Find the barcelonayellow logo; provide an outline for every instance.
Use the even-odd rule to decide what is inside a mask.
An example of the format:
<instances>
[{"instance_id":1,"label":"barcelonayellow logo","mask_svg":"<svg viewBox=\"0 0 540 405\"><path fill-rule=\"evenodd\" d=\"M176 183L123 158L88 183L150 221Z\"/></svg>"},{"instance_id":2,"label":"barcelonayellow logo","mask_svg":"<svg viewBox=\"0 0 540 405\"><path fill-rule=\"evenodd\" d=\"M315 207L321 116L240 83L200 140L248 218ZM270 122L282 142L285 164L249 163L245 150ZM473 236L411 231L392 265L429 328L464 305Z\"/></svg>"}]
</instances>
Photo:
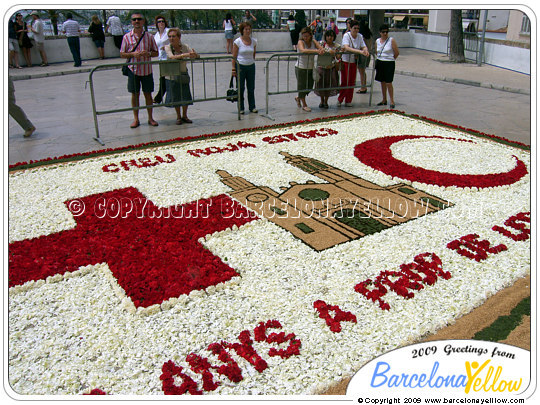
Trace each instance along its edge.
<instances>
[{"instance_id":1,"label":"barcelonayellow logo","mask_svg":"<svg viewBox=\"0 0 540 405\"><path fill-rule=\"evenodd\" d=\"M462 394L466 396L509 394L519 394L527 389L530 379L530 352L520 348L500 343L474 340L443 340L439 341L426 342L400 348L387 353L365 364L354 376L348 385L347 394L361 399L369 395L422 395L431 396L440 394L456 396Z\"/></svg>"}]
</instances>

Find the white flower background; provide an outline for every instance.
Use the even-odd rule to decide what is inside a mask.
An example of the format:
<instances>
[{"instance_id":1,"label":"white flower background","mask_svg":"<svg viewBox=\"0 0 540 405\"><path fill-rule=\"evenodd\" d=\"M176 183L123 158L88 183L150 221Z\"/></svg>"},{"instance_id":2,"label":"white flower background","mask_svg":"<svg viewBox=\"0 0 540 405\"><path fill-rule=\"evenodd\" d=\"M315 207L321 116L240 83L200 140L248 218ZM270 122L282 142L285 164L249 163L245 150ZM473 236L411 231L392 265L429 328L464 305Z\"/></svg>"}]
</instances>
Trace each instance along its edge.
<instances>
[{"instance_id":1,"label":"white flower background","mask_svg":"<svg viewBox=\"0 0 540 405\"><path fill-rule=\"evenodd\" d=\"M253 329L259 322L276 319L287 333L293 332L301 341L300 355L288 358L268 357L269 344L255 342L254 347L269 365L261 374L237 355L244 379L236 384L214 372L221 385L210 394L315 394L353 373L373 357L416 340L449 324L530 271L530 240L516 242L490 229L516 214L530 210L530 174L513 185L486 189L445 188L415 182L411 185L453 203L453 207L318 253L280 227L264 219L205 237L204 245L241 274L228 282L172 300L144 311L135 311L104 263L83 268L76 272L9 289L9 383L17 394L83 394L96 387L110 394L162 394L161 367L171 359L198 382L201 376L191 372L185 356L193 352L220 364L206 349L209 344L223 340L236 343L239 332ZM430 135L474 141L417 139L394 144L393 156L410 164L444 172L478 174L506 172L515 166L514 154L530 168L530 153L401 115L387 114L342 120L331 123L315 123L113 155L11 173L9 177L9 242L46 235L74 227L76 223L63 201L132 186L160 207L172 206L231 191L215 172L220 169L276 191L292 182L322 181L285 163L281 151L315 158L383 186L404 182L362 165L353 154L354 146L368 139L396 135ZM386 270L397 270L400 264L412 262L416 254L434 252L453 276L416 292L414 298L407 300L391 292L384 297L392 308L386 312L354 290L355 285ZM448 242L473 232L495 245L504 243L509 249L477 263L445 247ZM318 299L356 315L358 323L342 322L342 332L333 334L312 305ZM104 165L125 160L173 154L177 161L152 167L107 173L101 169ZM337 135L268 145L262 137L328 127L338 131ZM258 147L198 157L185 153L190 149L222 146L242 140Z\"/></svg>"}]
</instances>

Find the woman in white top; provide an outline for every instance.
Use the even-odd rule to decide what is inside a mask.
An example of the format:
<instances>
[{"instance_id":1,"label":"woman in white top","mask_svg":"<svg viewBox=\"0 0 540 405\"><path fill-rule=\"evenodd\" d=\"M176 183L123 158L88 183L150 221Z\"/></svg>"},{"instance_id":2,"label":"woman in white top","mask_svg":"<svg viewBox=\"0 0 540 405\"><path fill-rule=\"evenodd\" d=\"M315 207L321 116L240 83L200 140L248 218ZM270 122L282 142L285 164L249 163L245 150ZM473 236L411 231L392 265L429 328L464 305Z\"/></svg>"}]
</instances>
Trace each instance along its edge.
<instances>
[{"instance_id":1,"label":"woman in white top","mask_svg":"<svg viewBox=\"0 0 540 405\"><path fill-rule=\"evenodd\" d=\"M169 31L168 24L166 20L162 15L155 16L155 23L158 31L154 34L154 38L156 42L158 49L158 60L163 61L167 60L167 54L164 47L169 44L168 31ZM165 94L166 90L164 78L162 75L159 82L159 89L154 99L154 103L161 103Z\"/></svg>"},{"instance_id":2,"label":"woman in white top","mask_svg":"<svg viewBox=\"0 0 540 405\"><path fill-rule=\"evenodd\" d=\"M298 42L297 51L299 54L295 67L295 71L297 82L298 95L295 99L297 106L307 112L311 111L311 107L308 107L305 99L314 85L313 72L315 61L315 55L323 55L325 52L324 48L315 40L314 41L312 30L308 27L306 27L301 30L301 38Z\"/></svg>"},{"instance_id":3,"label":"woman in white top","mask_svg":"<svg viewBox=\"0 0 540 405\"><path fill-rule=\"evenodd\" d=\"M343 66L341 74L341 85L342 89L338 97L338 105L341 105L344 100L347 107L352 107L352 102L356 80L357 65L356 64L356 53L368 57L369 53L362 36L359 32L359 22L354 20L350 23L351 30L343 35L342 44L342 50L345 52L350 52L354 54L343 54L342 58Z\"/></svg>"},{"instance_id":4,"label":"woman in white top","mask_svg":"<svg viewBox=\"0 0 540 405\"><path fill-rule=\"evenodd\" d=\"M240 112L244 115L244 88L247 87L248 105L250 112L257 113L258 111L255 105L255 59L257 40L251 37L252 27L249 22L244 22L239 25L239 29L241 36L233 42L232 63L232 76L238 77L239 83L239 92ZM236 72L236 62L238 61L240 71Z\"/></svg>"},{"instance_id":5,"label":"woman in white top","mask_svg":"<svg viewBox=\"0 0 540 405\"><path fill-rule=\"evenodd\" d=\"M228 54L232 53L233 45L233 40L234 36L233 29L235 24L236 26L236 23L232 17L231 13L227 13L226 16L225 20L223 22L223 26L225 33L226 44L227 54Z\"/></svg>"},{"instance_id":6,"label":"woman in white top","mask_svg":"<svg viewBox=\"0 0 540 405\"><path fill-rule=\"evenodd\" d=\"M378 105L387 105L387 92L390 99L390 108L395 108L393 85L392 85L395 69L395 61L399 55L399 50L396 42L394 38L388 36L389 29L388 25L384 24L380 27L381 37L376 41L377 49L377 59L375 67L376 71L375 80L381 82L381 87L383 99Z\"/></svg>"}]
</instances>

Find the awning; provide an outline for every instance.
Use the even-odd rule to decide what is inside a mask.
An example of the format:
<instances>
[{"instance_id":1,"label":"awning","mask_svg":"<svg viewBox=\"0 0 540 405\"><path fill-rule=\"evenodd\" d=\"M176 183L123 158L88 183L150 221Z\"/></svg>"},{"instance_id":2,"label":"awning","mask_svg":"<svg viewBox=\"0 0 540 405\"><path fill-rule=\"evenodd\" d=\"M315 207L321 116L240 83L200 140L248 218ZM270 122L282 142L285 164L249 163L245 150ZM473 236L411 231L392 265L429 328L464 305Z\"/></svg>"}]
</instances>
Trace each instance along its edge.
<instances>
[{"instance_id":1,"label":"awning","mask_svg":"<svg viewBox=\"0 0 540 405\"><path fill-rule=\"evenodd\" d=\"M393 20L396 21L402 21L404 20L406 16L404 15L399 15L397 16L393 16Z\"/></svg>"}]
</instances>

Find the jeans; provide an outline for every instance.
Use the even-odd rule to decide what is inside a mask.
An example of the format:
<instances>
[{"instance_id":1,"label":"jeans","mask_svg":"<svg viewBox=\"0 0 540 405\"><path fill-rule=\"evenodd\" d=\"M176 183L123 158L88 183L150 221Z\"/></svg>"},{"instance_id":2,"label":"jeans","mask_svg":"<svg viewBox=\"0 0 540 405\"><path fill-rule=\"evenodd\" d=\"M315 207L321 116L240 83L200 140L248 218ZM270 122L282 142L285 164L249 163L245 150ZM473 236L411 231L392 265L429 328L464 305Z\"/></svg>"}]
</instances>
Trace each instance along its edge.
<instances>
[{"instance_id":1,"label":"jeans","mask_svg":"<svg viewBox=\"0 0 540 405\"><path fill-rule=\"evenodd\" d=\"M250 65L239 65L240 70L239 73L239 94L240 110L244 111L244 90L246 86L247 88L248 106L250 111L256 109L255 102L255 97L254 93L255 89L255 63Z\"/></svg>"},{"instance_id":2,"label":"jeans","mask_svg":"<svg viewBox=\"0 0 540 405\"><path fill-rule=\"evenodd\" d=\"M74 66L79 67L77 66L81 66L80 46L80 42L79 37L67 37L67 41L74 60Z\"/></svg>"}]
</instances>

